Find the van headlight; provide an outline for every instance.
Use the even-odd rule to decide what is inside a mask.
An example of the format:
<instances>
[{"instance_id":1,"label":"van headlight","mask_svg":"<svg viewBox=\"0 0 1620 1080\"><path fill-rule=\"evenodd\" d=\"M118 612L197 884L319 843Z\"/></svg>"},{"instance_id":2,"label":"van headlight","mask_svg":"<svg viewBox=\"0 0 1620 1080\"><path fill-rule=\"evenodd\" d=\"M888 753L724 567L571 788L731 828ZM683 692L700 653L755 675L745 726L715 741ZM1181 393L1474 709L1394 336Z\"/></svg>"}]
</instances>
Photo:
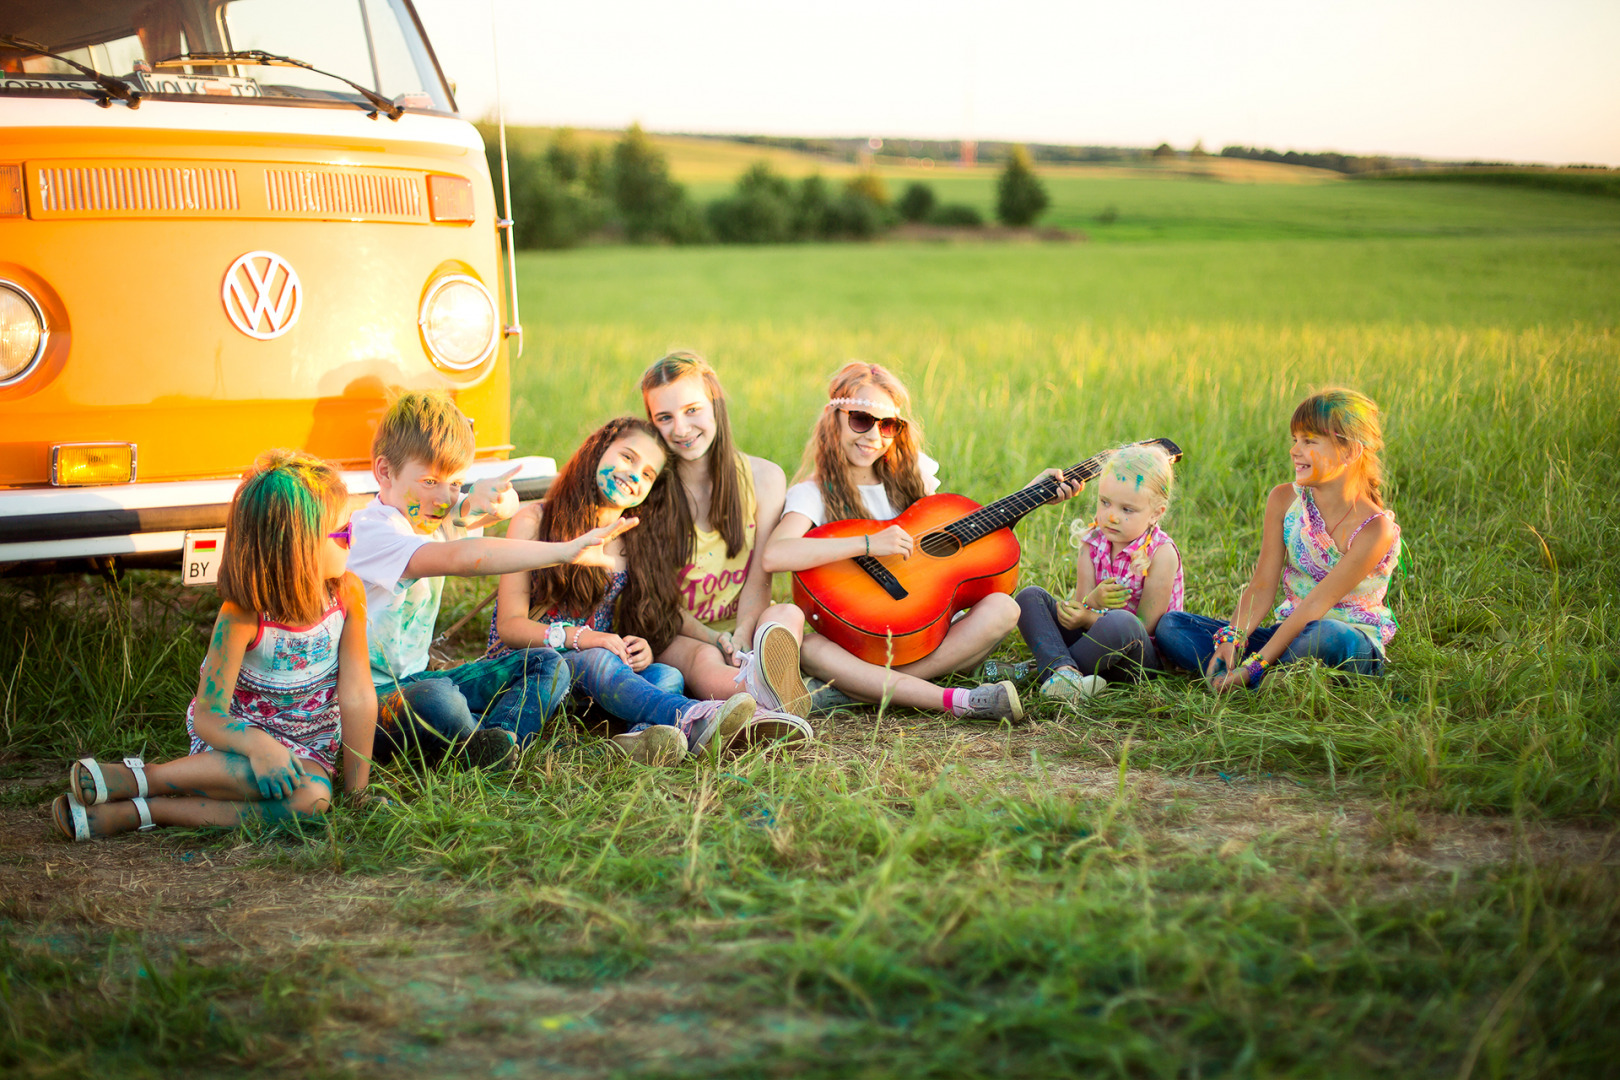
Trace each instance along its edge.
<instances>
[{"instance_id":1,"label":"van headlight","mask_svg":"<svg viewBox=\"0 0 1620 1080\"><path fill-rule=\"evenodd\" d=\"M489 291L477 280L467 275L451 274L435 279L422 301L419 322L425 344L434 361L452 370L466 370L477 366L489 358L497 346L499 326L495 302Z\"/></svg>"},{"instance_id":2,"label":"van headlight","mask_svg":"<svg viewBox=\"0 0 1620 1080\"><path fill-rule=\"evenodd\" d=\"M12 281L0 279L0 386L22 379L44 352L48 337L48 328L41 306L22 286Z\"/></svg>"}]
</instances>

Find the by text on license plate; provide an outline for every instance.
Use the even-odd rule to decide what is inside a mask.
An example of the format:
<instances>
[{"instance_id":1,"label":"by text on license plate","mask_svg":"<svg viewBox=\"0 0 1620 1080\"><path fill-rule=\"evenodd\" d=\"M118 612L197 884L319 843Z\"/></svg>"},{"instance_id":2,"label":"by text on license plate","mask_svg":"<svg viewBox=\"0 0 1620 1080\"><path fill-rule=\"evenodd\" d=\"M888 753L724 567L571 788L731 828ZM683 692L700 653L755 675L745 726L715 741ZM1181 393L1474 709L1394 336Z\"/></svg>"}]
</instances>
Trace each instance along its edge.
<instances>
[{"instance_id":1,"label":"by text on license plate","mask_svg":"<svg viewBox=\"0 0 1620 1080\"><path fill-rule=\"evenodd\" d=\"M217 580L218 570L225 546L225 529L186 531L182 559L182 584L188 586L214 584Z\"/></svg>"}]
</instances>

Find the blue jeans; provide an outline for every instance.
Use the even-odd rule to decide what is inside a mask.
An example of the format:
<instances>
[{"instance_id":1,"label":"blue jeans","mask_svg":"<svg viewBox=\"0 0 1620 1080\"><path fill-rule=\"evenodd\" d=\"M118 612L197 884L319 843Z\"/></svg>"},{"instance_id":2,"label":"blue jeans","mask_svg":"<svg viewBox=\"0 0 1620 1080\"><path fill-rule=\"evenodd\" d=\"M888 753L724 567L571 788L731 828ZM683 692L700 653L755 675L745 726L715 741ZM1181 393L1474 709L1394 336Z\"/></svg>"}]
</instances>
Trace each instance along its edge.
<instances>
[{"instance_id":1,"label":"blue jeans","mask_svg":"<svg viewBox=\"0 0 1620 1080\"><path fill-rule=\"evenodd\" d=\"M1020 608L1019 629L1037 660L1036 684L1040 683L1057 667L1075 667L1084 675L1098 675L1110 680L1139 680L1148 672L1157 672L1162 666L1150 635L1136 614L1122 609L1113 610L1098 618L1088 630L1066 629L1058 621L1056 599L1037 585L1021 589L1014 599Z\"/></svg>"},{"instance_id":2,"label":"blue jeans","mask_svg":"<svg viewBox=\"0 0 1620 1080\"><path fill-rule=\"evenodd\" d=\"M1308 622L1275 662L1281 664L1305 657L1316 657L1328 666L1356 674L1377 676L1383 673L1384 655L1367 634L1342 621L1325 619ZM1226 621L1184 612L1166 612L1154 630L1159 655L1177 668L1202 676L1215 650L1213 636L1217 630L1228 625ZM1248 637L1247 653L1257 652L1271 639L1278 627L1274 625L1255 629Z\"/></svg>"},{"instance_id":3,"label":"blue jeans","mask_svg":"<svg viewBox=\"0 0 1620 1080\"><path fill-rule=\"evenodd\" d=\"M655 663L638 673L613 652L602 647L568 652L568 664L574 675L574 685L605 711L632 726L651 724L678 726L678 713L695 703L683 695L684 679L679 671L671 666Z\"/></svg>"},{"instance_id":4,"label":"blue jeans","mask_svg":"<svg viewBox=\"0 0 1620 1080\"><path fill-rule=\"evenodd\" d=\"M461 741L484 726L509 731L523 744L538 736L546 719L556 712L571 684L571 668L554 649L536 648L514 651L493 659L482 659L440 671L424 671L378 687L379 708L375 759L384 762L406 747L416 746L432 756L441 754L451 741Z\"/></svg>"}]
</instances>

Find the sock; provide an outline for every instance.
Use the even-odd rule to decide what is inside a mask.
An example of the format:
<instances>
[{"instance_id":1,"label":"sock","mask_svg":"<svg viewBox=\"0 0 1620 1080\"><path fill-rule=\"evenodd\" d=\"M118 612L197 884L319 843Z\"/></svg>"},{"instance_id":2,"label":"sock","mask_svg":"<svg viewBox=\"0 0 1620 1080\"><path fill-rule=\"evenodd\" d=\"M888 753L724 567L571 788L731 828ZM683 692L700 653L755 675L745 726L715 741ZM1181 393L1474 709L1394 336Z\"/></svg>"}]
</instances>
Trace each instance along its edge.
<instances>
[{"instance_id":1,"label":"sock","mask_svg":"<svg viewBox=\"0 0 1620 1080\"><path fill-rule=\"evenodd\" d=\"M970 692L956 688L948 688L943 691L943 706L944 710L954 716L960 716L969 711L968 698Z\"/></svg>"}]
</instances>

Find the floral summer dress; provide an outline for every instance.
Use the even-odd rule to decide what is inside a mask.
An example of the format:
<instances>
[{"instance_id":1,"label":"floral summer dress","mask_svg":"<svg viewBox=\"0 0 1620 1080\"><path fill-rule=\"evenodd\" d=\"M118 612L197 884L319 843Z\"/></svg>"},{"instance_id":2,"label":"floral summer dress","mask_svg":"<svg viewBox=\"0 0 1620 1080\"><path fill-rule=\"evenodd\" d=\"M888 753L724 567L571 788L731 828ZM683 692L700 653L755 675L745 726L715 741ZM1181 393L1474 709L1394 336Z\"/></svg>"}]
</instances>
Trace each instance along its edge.
<instances>
[{"instance_id":1,"label":"floral summer dress","mask_svg":"<svg viewBox=\"0 0 1620 1080\"><path fill-rule=\"evenodd\" d=\"M289 627L260 615L257 635L245 651L229 708L230 717L261 729L297 756L316 761L330 770L335 768L340 720L337 693L340 641L345 621L344 609L335 601L316 624L305 628ZM187 730L191 737L192 755L215 749L198 736L194 727L195 699L187 711Z\"/></svg>"}]
</instances>

